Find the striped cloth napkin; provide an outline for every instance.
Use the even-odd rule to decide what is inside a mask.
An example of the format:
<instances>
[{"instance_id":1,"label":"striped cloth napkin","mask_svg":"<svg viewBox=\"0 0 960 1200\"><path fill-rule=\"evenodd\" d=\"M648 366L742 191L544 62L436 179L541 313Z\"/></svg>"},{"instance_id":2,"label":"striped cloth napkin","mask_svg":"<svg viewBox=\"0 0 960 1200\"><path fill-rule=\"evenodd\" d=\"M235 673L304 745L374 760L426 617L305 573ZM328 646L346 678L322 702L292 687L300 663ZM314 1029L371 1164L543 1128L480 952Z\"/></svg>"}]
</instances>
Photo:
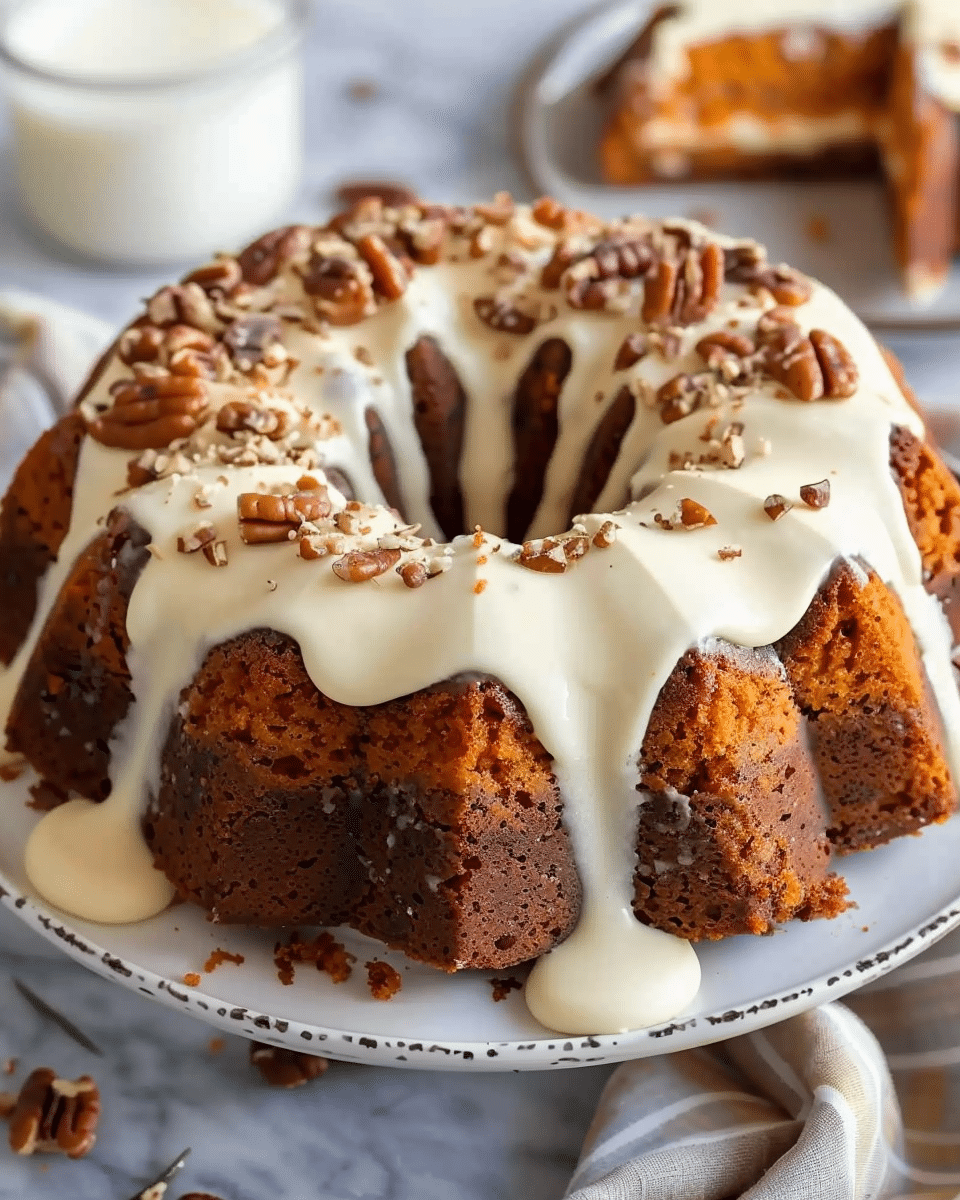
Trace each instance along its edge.
<instances>
[{"instance_id":1,"label":"striped cloth napkin","mask_svg":"<svg viewBox=\"0 0 960 1200\"><path fill-rule=\"evenodd\" d=\"M960 1196L960 930L908 964L850 997L771 1027L710 1047L620 1065L603 1093L567 1194L569 1200L808 1200L954 1200ZM0 489L25 448L68 402L111 333L104 323L46 300L0 291L0 427L5 430L0 449Z\"/></svg>"},{"instance_id":2,"label":"striped cloth napkin","mask_svg":"<svg viewBox=\"0 0 960 1200\"><path fill-rule=\"evenodd\" d=\"M948 936L912 962L849 997L845 1004L832 1003L774 1026L711 1047L623 1064L616 1070L602 1096L567 1195L572 1200L865 1200L878 1196L891 1200L952 1200L960 1194L960 930Z\"/></svg>"}]
</instances>

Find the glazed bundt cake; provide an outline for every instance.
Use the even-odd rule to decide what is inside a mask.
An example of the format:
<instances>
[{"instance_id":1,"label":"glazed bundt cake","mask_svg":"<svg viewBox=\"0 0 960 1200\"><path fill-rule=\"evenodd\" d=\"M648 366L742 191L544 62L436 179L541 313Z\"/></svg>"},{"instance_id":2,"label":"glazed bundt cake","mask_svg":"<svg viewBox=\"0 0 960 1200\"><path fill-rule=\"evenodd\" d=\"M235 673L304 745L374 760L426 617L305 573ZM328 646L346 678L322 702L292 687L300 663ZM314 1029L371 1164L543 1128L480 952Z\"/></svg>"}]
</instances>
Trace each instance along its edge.
<instances>
[{"instance_id":1,"label":"glazed bundt cake","mask_svg":"<svg viewBox=\"0 0 960 1200\"><path fill-rule=\"evenodd\" d=\"M885 176L892 208L894 247L907 291L917 298L930 297L943 286L954 254L960 247L960 7L952 0L825 0L754 0L747 4L716 0L684 0L657 7L630 47L599 82L611 98L611 111L598 149L604 178L617 184L706 179L745 179Z\"/></svg>"},{"instance_id":2,"label":"glazed bundt cake","mask_svg":"<svg viewBox=\"0 0 960 1200\"><path fill-rule=\"evenodd\" d=\"M27 874L49 901L93 921L139 921L180 895L221 921L273 926L348 925L439 968L502 968L537 958L526 992L533 1012L551 1028L595 1034L655 1022L683 1009L700 979L692 943L842 912L848 899L830 860L946 819L954 809L960 709L951 661L960 560L960 490L925 438L923 421L872 337L836 296L745 242L719 238L693 222L601 221L543 199L528 209L504 195L474 209L365 201L320 228L284 228L158 292L97 368L75 410L39 441L16 474L0 513L0 580L7 750L30 761L53 799L26 847Z\"/></svg>"}]
</instances>

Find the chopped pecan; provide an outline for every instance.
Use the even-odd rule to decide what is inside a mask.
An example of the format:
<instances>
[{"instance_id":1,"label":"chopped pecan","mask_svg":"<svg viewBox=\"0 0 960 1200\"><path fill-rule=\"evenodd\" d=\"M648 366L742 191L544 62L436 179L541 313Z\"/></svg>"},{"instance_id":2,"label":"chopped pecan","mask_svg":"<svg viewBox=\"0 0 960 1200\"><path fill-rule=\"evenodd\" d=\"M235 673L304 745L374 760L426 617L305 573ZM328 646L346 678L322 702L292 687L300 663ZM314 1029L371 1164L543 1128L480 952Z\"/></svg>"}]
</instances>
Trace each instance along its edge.
<instances>
[{"instance_id":1,"label":"chopped pecan","mask_svg":"<svg viewBox=\"0 0 960 1200\"><path fill-rule=\"evenodd\" d=\"M251 401L232 401L223 405L217 414L216 429L231 436L240 432L249 432L265 436L272 441L280 440L289 430L291 422L290 414L284 410L265 408Z\"/></svg>"},{"instance_id":2,"label":"chopped pecan","mask_svg":"<svg viewBox=\"0 0 960 1200\"><path fill-rule=\"evenodd\" d=\"M401 553L399 549L378 549L369 551L353 551L346 554L332 564L332 568L337 577L347 582L354 583L364 582L383 574L398 563Z\"/></svg>"},{"instance_id":3,"label":"chopped pecan","mask_svg":"<svg viewBox=\"0 0 960 1200\"><path fill-rule=\"evenodd\" d=\"M406 586L411 589L416 589L423 585L428 579L428 573L426 568L421 562L410 560L397 568L398 573Z\"/></svg>"},{"instance_id":4,"label":"chopped pecan","mask_svg":"<svg viewBox=\"0 0 960 1200\"><path fill-rule=\"evenodd\" d=\"M302 1086L325 1073L329 1065L327 1059L282 1047L277 1047L258 1042L252 1042L250 1048L250 1063L258 1068L265 1081L272 1086L290 1089Z\"/></svg>"},{"instance_id":5,"label":"chopped pecan","mask_svg":"<svg viewBox=\"0 0 960 1200\"><path fill-rule=\"evenodd\" d=\"M810 330L809 338L821 369L824 381L824 394L826 398L837 399L848 398L856 392L859 382L859 374L858 369L850 353L841 341L826 331L818 329Z\"/></svg>"},{"instance_id":6,"label":"chopped pecan","mask_svg":"<svg viewBox=\"0 0 960 1200\"><path fill-rule=\"evenodd\" d=\"M228 565L228 556L226 542L221 539L203 546L203 554L209 564L218 568Z\"/></svg>"},{"instance_id":7,"label":"chopped pecan","mask_svg":"<svg viewBox=\"0 0 960 1200\"><path fill-rule=\"evenodd\" d=\"M275 316L267 314L250 314L234 321L227 327L222 339L238 369L244 372L250 371L254 365L269 359L268 351L280 342L282 327L280 321Z\"/></svg>"},{"instance_id":8,"label":"chopped pecan","mask_svg":"<svg viewBox=\"0 0 960 1200\"><path fill-rule=\"evenodd\" d=\"M356 244L357 249L371 271L375 291L382 295L388 300L395 300L403 295L408 285L408 275L401 261L391 250L381 236L370 234L359 239Z\"/></svg>"},{"instance_id":9,"label":"chopped pecan","mask_svg":"<svg viewBox=\"0 0 960 1200\"><path fill-rule=\"evenodd\" d=\"M140 382L125 380L118 383L113 406L90 423L89 432L94 439L106 446L128 450L160 449L181 438L189 437L203 420L207 405L206 387L201 380L183 376L168 376Z\"/></svg>"},{"instance_id":10,"label":"chopped pecan","mask_svg":"<svg viewBox=\"0 0 960 1200\"><path fill-rule=\"evenodd\" d=\"M705 506L690 498L682 498L680 502L679 520L682 527L691 530L706 527L717 524L716 519Z\"/></svg>"},{"instance_id":11,"label":"chopped pecan","mask_svg":"<svg viewBox=\"0 0 960 1200\"><path fill-rule=\"evenodd\" d=\"M734 545L727 545L719 549L717 553L718 557L721 561L730 561L742 556L742 548Z\"/></svg>"},{"instance_id":12,"label":"chopped pecan","mask_svg":"<svg viewBox=\"0 0 960 1200\"><path fill-rule=\"evenodd\" d=\"M777 521L789 511L792 509L793 505L782 494L775 493L766 497L763 503L764 510L768 516L773 521Z\"/></svg>"},{"instance_id":13,"label":"chopped pecan","mask_svg":"<svg viewBox=\"0 0 960 1200\"><path fill-rule=\"evenodd\" d=\"M314 251L303 275L304 290L314 298L314 305L319 315L335 326L346 326L358 323L374 309L374 298L370 270L364 263L338 256L322 254Z\"/></svg>"},{"instance_id":14,"label":"chopped pecan","mask_svg":"<svg viewBox=\"0 0 960 1200\"><path fill-rule=\"evenodd\" d=\"M188 532L178 537L177 542L177 548L180 553L193 553L204 548L217 539L217 529L208 522L201 522Z\"/></svg>"},{"instance_id":15,"label":"chopped pecan","mask_svg":"<svg viewBox=\"0 0 960 1200\"><path fill-rule=\"evenodd\" d=\"M828 506L831 498L831 489L829 480L825 478L815 483L802 485L799 490L801 501L810 508L821 509Z\"/></svg>"},{"instance_id":16,"label":"chopped pecan","mask_svg":"<svg viewBox=\"0 0 960 1200\"><path fill-rule=\"evenodd\" d=\"M643 358L649 352L650 346L649 338L645 334L637 332L628 335L619 348L614 363L614 371L620 371L630 368Z\"/></svg>"},{"instance_id":17,"label":"chopped pecan","mask_svg":"<svg viewBox=\"0 0 960 1200\"><path fill-rule=\"evenodd\" d=\"M608 548L613 545L616 540L617 532L620 527L613 522L607 519L596 532L592 540L594 546L600 549Z\"/></svg>"},{"instance_id":18,"label":"chopped pecan","mask_svg":"<svg viewBox=\"0 0 960 1200\"><path fill-rule=\"evenodd\" d=\"M677 281L672 309L675 319L680 325L688 325L702 320L717 306L724 278L724 252L718 243L709 242L700 249L692 248L686 252Z\"/></svg>"},{"instance_id":19,"label":"chopped pecan","mask_svg":"<svg viewBox=\"0 0 960 1200\"><path fill-rule=\"evenodd\" d=\"M303 522L314 522L330 515L331 507L326 488L282 496L259 493L241 493L237 499L239 526L242 540L248 544L262 544L287 541Z\"/></svg>"},{"instance_id":20,"label":"chopped pecan","mask_svg":"<svg viewBox=\"0 0 960 1200\"><path fill-rule=\"evenodd\" d=\"M820 365L811 340L795 325L780 325L764 342L765 355L764 360L766 371L776 380L782 384L799 399L807 402L820 399L824 393L824 380Z\"/></svg>"},{"instance_id":21,"label":"chopped pecan","mask_svg":"<svg viewBox=\"0 0 960 1200\"><path fill-rule=\"evenodd\" d=\"M52 1069L38 1067L24 1082L9 1120L9 1144L14 1152L21 1155L30 1155L36 1152L61 1152L74 1159L84 1156L94 1145L101 1106L98 1088L91 1077L84 1075L73 1081L58 1078Z\"/></svg>"},{"instance_id":22,"label":"chopped pecan","mask_svg":"<svg viewBox=\"0 0 960 1200\"><path fill-rule=\"evenodd\" d=\"M522 336L529 334L537 325L535 318L523 312L506 300L500 300L492 296L476 297L473 303L474 310L479 319L496 331Z\"/></svg>"},{"instance_id":23,"label":"chopped pecan","mask_svg":"<svg viewBox=\"0 0 960 1200\"><path fill-rule=\"evenodd\" d=\"M267 233L246 247L237 258L244 280L259 287L268 283L278 274L284 264L306 250L310 240L311 232L309 228L301 225L292 225Z\"/></svg>"},{"instance_id":24,"label":"chopped pecan","mask_svg":"<svg viewBox=\"0 0 960 1200\"><path fill-rule=\"evenodd\" d=\"M681 373L662 384L655 396L663 424L670 424L694 411L710 400L712 380L709 376Z\"/></svg>"},{"instance_id":25,"label":"chopped pecan","mask_svg":"<svg viewBox=\"0 0 960 1200\"><path fill-rule=\"evenodd\" d=\"M556 246L551 257L541 270L540 283L545 290L552 290L558 288L566 271L585 257L587 252L561 240Z\"/></svg>"},{"instance_id":26,"label":"chopped pecan","mask_svg":"<svg viewBox=\"0 0 960 1200\"><path fill-rule=\"evenodd\" d=\"M589 538L583 534L574 534L563 538L549 538L524 542L516 558L520 565L541 573L563 573L569 564L583 557L589 549Z\"/></svg>"},{"instance_id":27,"label":"chopped pecan","mask_svg":"<svg viewBox=\"0 0 960 1200\"><path fill-rule=\"evenodd\" d=\"M475 213L486 222L497 226L506 224L514 214L516 210L516 205L510 193L505 191L496 193L492 202L478 203L474 209Z\"/></svg>"}]
</instances>

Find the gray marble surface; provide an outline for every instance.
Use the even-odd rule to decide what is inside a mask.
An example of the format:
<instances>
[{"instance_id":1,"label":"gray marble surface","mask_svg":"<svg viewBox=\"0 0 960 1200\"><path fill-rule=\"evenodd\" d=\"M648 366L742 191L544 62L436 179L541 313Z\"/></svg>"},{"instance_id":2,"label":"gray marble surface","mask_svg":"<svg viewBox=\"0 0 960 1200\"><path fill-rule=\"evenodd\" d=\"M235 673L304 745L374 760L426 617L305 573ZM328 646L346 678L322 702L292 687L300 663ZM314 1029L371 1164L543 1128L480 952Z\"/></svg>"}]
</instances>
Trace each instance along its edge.
<instances>
[{"instance_id":1,"label":"gray marble surface","mask_svg":"<svg viewBox=\"0 0 960 1200\"><path fill-rule=\"evenodd\" d=\"M0 1061L16 1057L19 1069L0 1089L15 1088L30 1068L47 1064L70 1076L89 1070L100 1083L106 1105L97 1147L81 1164L56 1158L16 1160L0 1146L0 1200L121 1200L134 1194L155 1170L189 1144L194 1152L170 1200L193 1188L233 1200L343 1200L383 1196L396 1200L489 1200L496 1197L553 1200L561 1196L609 1068L522 1075L460 1075L394 1071L335 1064L321 1080L292 1093L268 1088L248 1065L246 1044L229 1037L219 1054L211 1051L212 1030L93 976L41 944L0 909ZM521 197L529 192L516 158L510 116L517 79L532 54L569 18L589 5L583 0L483 0L326 0L318 4L309 42L309 157L303 195L289 218L317 218L329 204L331 187L347 178L397 177L436 199L467 200L506 187ZM8 132L0 109L0 284L36 291L120 322L161 276L106 270L65 258L36 238L18 214L11 177ZM912 380L925 398L940 407L956 403L952 383L960 358L956 342L897 342ZM15 974L82 1025L106 1052L95 1059L26 1006L9 981ZM358 99L356 83L374 85L368 98Z\"/></svg>"}]
</instances>

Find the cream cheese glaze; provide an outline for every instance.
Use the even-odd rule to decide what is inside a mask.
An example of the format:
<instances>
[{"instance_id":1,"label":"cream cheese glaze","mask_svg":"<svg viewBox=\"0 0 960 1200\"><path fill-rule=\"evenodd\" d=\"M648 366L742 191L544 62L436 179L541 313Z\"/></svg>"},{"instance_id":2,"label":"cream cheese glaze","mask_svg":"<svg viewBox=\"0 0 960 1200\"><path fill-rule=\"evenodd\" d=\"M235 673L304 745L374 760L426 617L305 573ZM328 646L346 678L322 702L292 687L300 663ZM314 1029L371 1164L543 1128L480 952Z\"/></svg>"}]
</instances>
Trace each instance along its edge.
<instances>
[{"instance_id":1,"label":"cream cheese glaze","mask_svg":"<svg viewBox=\"0 0 960 1200\"><path fill-rule=\"evenodd\" d=\"M914 629L946 732L951 770L960 768L960 702L952 676L950 634L938 602L924 590L921 564L888 463L891 427L923 431L866 329L833 293L820 286L791 314L804 330L827 329L844 344L859 368L859 387L848 399L801 403L770 379L715 391L712 404L665 425L653 400L655 389L679 373L704 371L695 343L714 331L752 332L773 301L769 293L728 282L708 317L667 331L674 344L618 371L613 366L623 339L641 328L642 281L619 289L610 312L573 309L559 292L526 283L522 299L539 305L537 329L524 337L496 331L478 318L472 301L495 290L507 257L520 257L534 278L551 257L557 235L519 207L504 224L487 226L489 245L480 257L452 251L437 265L415 269L404 293L350 327L317 326L302 317L310 302L296 269L283 269L259 305L285 314L282 342L296 364L284 381L265 385L271 403L295 416L294 453L271 462L225 463L221 451L231 441L208 421L180 448L181 468L130 491L126 483L130 453L84 439L70 532L46 581L31 636L1 681L6 706L70 564L117 504L149 533L152 553L132 592L127 619L134 707L113 741L112 794L100 805L78 798L42 817L26 849L27 874L41 896L79 917L106 922L145 919L168 904L172 889L151 864L138 824L158 772L160 747L180 696L211 647L250 628L272 628L293 638L319 691L352 706L382 703L467 671L494 675L524 703L537 736L552 756L583 887L582 915L572 936L536 963L525 992L532 1012L545 1026L567 1033L609 1033L663 1021L684 1010L699 986L699 965L690 943L639 924L631 909L640 745L656 698L682 653L713 638L755 648L780 639L798 622L837 558L864 559L898 595ZM559 433L530 537L562 533L583 455L609 402L628 383L637 397L636 412L594 512L578 520L588 538L613 521L617 537L554 575L531 570L516 559L520 548L501 536L512 479L511 405L517 379L534 349L548 337L566 341L573 359L559 399ZM293 491L304 472L303 450L318 454L324 465L347 473L366 506L345 527L340 549L399 548L402 562L417 556L438 573L414 591L393 570L365 583L347 583L331 571L331 555L305 562L295 540L248 546L237 529L237 497L243 493ZM457 371L469 399L461 469L467 527L487 531L442 546L429 504L429 469L413 423L404 353L423 334L434 336ZM385 507L367 456L366 408L380 412L399 464L406 518L423 526L420 536ZM743 462L734 469L699 461L712 431L742 425ZM176 545L201 520L215 526L229 560L223 569ZM83 405L91 420L110 402L110 386L131 372L116 356ZM704 505L717 523L698 528L667 527L683 498ZM251 385L230 381L208 385L210 410L249 394ZM830 481L830 506L816 511L799 502L800 487L824 479ZM764 511L763 500L777 492L795 505L776 523ZM672 222L697 244L724 240L689 222ZM346 499L331 485L335 515ZM740 557L719 556L733 544Z\"/></svg>"}]
</instances>

